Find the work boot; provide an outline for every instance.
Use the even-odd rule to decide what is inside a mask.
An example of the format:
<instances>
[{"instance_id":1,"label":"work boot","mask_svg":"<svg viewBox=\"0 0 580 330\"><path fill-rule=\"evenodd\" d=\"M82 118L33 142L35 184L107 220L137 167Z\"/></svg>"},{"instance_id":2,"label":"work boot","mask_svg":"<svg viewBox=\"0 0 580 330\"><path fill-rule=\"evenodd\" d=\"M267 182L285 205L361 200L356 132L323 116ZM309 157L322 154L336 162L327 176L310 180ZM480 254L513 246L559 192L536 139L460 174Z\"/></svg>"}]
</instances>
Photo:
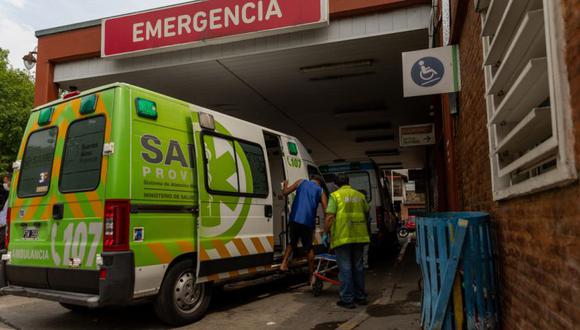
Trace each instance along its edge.
<instances>
[{"instance_id":1,"label":"work boot","mask_svg":"<svg viewBox=\"0 0 580 330\"><path fill-rule=\"evenodd\" d=\"M355 298L354 303L358 305L365 306L369 304L368 299L356 299Z\"/></svg>"},{"instance_id":2,"label":"work boot","mask_svg":"<svg viewBox=\"0 0 580 330\"><path fill-rule=\"evenodd\" d=\"M348 309L355 309L356 307L357 306L353 303L348 303L341 300L339 300L336 304L337 306Z\"/></svg>"}]
</instances>

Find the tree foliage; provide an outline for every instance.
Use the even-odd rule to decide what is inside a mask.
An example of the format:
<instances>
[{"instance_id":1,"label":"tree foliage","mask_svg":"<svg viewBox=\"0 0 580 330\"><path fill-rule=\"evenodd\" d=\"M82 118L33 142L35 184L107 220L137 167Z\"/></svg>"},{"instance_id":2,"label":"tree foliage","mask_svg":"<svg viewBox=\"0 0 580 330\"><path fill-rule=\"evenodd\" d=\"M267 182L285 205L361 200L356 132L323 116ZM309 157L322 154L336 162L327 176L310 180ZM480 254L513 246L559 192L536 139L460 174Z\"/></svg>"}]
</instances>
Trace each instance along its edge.
<instances>
[{"instance_id":1,"label":"tree foliage","mask_svg":"<svg viewBox=\"0 0 580 330\"><path fill-rule=\"evenodd\" d=\"M34 94L34 85L31 77L26 71L12 68L9 64L8 59L8 51L0 48L0 174L11 170L11 164L15 160L25 127L33 106Z\"/></svg>"}]
</instances>

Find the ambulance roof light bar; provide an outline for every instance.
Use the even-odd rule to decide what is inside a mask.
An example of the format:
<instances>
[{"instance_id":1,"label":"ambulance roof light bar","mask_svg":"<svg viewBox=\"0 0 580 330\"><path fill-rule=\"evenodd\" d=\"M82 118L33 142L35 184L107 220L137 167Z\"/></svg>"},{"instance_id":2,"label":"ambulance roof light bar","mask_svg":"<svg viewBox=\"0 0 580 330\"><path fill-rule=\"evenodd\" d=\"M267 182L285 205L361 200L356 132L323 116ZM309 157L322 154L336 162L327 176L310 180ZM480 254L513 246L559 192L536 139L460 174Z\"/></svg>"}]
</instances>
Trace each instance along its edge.
<instances>
[{"instance_id":1,"label":"ambulance roof light bar","mask_svg":"<svg viewBox=\"0 0 580 330\"><path fill-rule=\"evenodd\" d=\"M64 100L75 97L76 96L81 94L81 92L77 90L73 91L72 91L63 95L62 99Z\"/></svg>"}]
</instances>

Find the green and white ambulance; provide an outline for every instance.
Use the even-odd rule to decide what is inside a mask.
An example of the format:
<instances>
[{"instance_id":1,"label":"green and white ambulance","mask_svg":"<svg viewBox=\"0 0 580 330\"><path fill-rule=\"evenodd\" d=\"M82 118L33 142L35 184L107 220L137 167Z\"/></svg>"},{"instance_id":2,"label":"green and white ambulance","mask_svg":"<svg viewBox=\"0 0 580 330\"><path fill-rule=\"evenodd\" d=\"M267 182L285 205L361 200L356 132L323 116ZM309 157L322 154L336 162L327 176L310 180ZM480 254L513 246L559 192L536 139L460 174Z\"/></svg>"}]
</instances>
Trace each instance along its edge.
<instances>
[{"instance_id":1,"label":"green and white ambulance","mask_svg":"<svg viewBox=\"0 0 580 330\"><path fill-rule=\"evenodd\" d=\"M202 317L209 305L212 284L241 279L274 270L288 241L286 215L289 206L280 189L283 179L291 182L319 172L304 146L294 137L134 86L116 83L53 102L33 110L14 167L13 182L9 205L8 248L2 258L8 285L1 290L6 294L34 297L57 301L67 308L117 306L154 300L156 313L164 322L177 325L192 322Z\"/></svg>"}]
</instances>

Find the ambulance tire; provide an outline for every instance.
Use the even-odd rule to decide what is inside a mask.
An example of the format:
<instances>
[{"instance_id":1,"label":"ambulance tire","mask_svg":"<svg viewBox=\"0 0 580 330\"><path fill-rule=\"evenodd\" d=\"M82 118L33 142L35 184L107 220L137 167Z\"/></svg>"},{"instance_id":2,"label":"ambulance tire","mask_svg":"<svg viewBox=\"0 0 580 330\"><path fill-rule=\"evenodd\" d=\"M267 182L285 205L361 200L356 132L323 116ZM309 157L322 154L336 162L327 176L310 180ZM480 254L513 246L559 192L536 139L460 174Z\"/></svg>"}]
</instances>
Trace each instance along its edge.
<instances>
[{"instance_id":1,"label":"ambulance tire","mask_svg":"<svg viewBox=\"0 0 580 330\"><path fill-rule=\"evenodd\" d=\"M211 292L212 288L211 283L204 283L195 285L195 266L193 260L182 260L173 266L167 273L163 282L159 293L154 303L154 308L158 318L169 325L180 326L192 323L200 319L205 315L211 299Z\"/></svg>"}]
</instances>

